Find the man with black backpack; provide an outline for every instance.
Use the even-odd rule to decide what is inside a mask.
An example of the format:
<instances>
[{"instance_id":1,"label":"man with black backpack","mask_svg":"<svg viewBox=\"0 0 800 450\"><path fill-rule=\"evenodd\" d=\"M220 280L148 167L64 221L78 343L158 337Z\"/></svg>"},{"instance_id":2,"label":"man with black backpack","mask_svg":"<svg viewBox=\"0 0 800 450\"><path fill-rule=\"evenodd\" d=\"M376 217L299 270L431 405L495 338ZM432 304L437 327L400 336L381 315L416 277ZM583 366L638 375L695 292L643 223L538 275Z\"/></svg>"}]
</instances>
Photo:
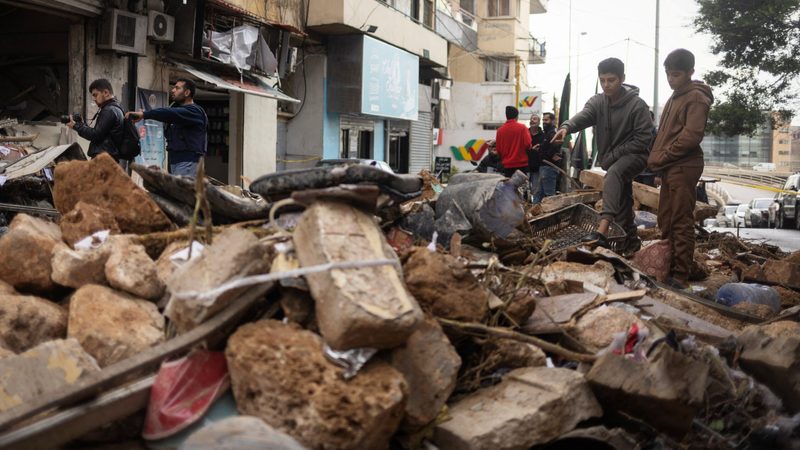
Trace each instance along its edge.
<instances>
[{"instance_id":1,"label":"man with black backpack","mask_svg":"<svg viewBox=\"0 0 800 450\"><path fill-rule=\"evenodd\" d=\"M83 121L75 122L73 116L69 116L69 121L66 125L74 130L82 137L90 141L88 156L93 158L101 153L108 153L124 167L128 166L126 161L137 155L126 155L122 148L126 146L124 110L114 96L111 84L107 79L97 79L90 84L89 91L99 109L94 119L94 128ZM138 139L135 143L138 149Z\"/></svg>"},{"instance_id":2,"label":"man with black backpack","mask_svg":"<svg viewBox=\"0 0 800 450\"><path fill-rule=\"evenodd\" d=\"M207 148L207 139L208 119L204 110L194 102L197 87L192 80L180 78L175 83L171 90L172 106L165 108L157 108L146 111L134 111L127 113L126 117L136 121L144 119L151 119L167 123L165 134L169 159L169 172L174 175L195 177L199 160L205 155Z\"/></svg>"}]
</instances>

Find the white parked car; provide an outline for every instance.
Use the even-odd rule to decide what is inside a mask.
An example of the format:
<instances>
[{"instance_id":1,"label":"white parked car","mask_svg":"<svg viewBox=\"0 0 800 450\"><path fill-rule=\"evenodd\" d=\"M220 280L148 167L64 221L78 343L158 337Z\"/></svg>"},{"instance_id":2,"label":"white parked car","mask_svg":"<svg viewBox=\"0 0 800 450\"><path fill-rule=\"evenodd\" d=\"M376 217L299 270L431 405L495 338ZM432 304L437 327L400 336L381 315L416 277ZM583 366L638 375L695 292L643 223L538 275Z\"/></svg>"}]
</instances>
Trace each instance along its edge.
<instances>
[{"instance_id":1,"label":"white parked car","mask_svg":"<svg viewBox=\"0 0 800 450\"><path fill-rule=\"evenodd\" d=\"M746 213L749 208L749 204L741 204L737 206L734 218L733 227L747 227L746 220Z\"/></svg>"},{"instance_id":2,"label":"white parked car","mask_svg":"<svg viewBox=\"0 0 800 450\"><path fill-rule=\"evenodd\" d=\"M751 168L755 171L769 172L774 171L776 167L774 163L758 163Z\"/></svg>"}]
</instances>

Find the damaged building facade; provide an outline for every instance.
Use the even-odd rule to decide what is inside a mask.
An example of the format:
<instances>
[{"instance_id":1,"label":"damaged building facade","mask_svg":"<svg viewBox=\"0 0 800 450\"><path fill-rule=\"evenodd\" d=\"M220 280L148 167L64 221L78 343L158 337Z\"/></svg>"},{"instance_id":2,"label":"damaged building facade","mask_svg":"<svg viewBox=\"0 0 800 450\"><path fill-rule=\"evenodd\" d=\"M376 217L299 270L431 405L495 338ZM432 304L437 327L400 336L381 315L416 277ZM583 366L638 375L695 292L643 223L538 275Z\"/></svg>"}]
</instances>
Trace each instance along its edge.
<instances>
[{"instance_id":1,"label":"damaged building facade","mask_svg":"<svg viewBox=\"0 0 800 450\"><path fill-rule=\"evenodd\" d=\"M86 88L94 79L105 78L111 82L116 96L127 110L169 106L169 86L179 78L193 79L199 85L196 99L209 116L209 134L206 173L223 182L236 185L276 169L277 122L280 104L297 102L293 97L282 94L277 86L280 75L286 73L292 48L303 33L300 29L304 13L302 1L291 7L252 1L196 0L139 1L67 0L59 1L23 0L3 3L6 22L0 47L0 59L8 68L1 73L0 117L16 119L24 132L40 135L41 141L34 142L34 146L46 146L77 139L85 150L89 144L74 135L68 137L58 120L60 115L77 113L90 121L98 110ZM140 133L143 139L142 163L165 166L163 128L159 122L141 124Z\"/></svg>"}]
</instances>

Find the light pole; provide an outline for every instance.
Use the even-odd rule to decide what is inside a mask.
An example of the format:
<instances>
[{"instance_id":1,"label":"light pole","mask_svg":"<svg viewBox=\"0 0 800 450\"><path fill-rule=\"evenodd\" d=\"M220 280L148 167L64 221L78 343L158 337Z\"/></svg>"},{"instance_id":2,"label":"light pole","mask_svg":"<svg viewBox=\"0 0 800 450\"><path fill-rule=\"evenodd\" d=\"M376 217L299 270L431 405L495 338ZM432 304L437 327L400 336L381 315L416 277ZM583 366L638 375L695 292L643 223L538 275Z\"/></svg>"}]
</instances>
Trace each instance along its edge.
<instances>
[{"instance_id":1,"label":"light pole","mask_svg":"<svg viewBox=\"0 0 800 450\"><path fill-rule=\"evenodd\" d=\"M653 110L654 118L657 124L659 119L658 114L659 105L658 104L658 79L660 70L659 69L659 39L660 17L660 0L656 0L655 36L654 73L654 91Z\"/></svg>"},{"instance_id":2,"label":"light pole","mask_svg":"<svg viewBox=\"0 0 800 450\"><path fill-rule=\"evenodd\" d=\"M573 110L573 114L577 112L579 107L579 97L580 75L580 57L581 59L580 49L581 37L589 34L583 30L578 36L577 45L577 53L575 87L575 109Z\"/></svg>"}]
</instances>

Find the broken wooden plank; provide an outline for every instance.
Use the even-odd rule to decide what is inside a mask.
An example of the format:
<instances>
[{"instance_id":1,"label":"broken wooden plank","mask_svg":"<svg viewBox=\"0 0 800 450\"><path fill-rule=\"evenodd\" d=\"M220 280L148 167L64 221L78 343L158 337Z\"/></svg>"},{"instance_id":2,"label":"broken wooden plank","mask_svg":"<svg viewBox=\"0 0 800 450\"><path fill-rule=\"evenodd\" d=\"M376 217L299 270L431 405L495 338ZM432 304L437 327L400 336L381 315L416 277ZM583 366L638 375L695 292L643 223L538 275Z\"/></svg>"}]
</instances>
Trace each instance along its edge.
<instances>
[{"instance_id":1,"label":"broken wooden plank","mask_svg":"<svg viewBox=\"0 0 800 450\"><path fill-rule=\"evenodd\" d=\"M575 192L546 197L541 201L541 206L543 213L549 213L577 203L588 203L592 205L600 199L602 195L600 190L591 190L593 191Z\"/></svg>"},{"instance_id":2,"label":"broken wooden plank","mask_svg":"<svg viewBox=\"0 0 800 450\"><path fill-rule=\"evenodd\" d=\"M54 448L80 437L104 424L125 418L145 408L149 400L150 390L156 379L156 375L152 375L145 378L109 392L103 394L90 402L73 407L44 418L27 426L16 429L0 437L0 448L7 449L24 449Z\"/></svg>"},{"instance_id":3,"label":"broken wooden plank","mask_svg":"<svg viewBox=\"0 0 800 450\"><path fill-rule=\"evenodd\" d=\"M0 143L11 142L32 142L39 137L38 133L33 135L19 136L0 136Z\"/></svg>"},{"instance_id":4,"label":"broken wooden plank","mask_svg":"<svg viewBox=\"0 0 800 450\"><path fill-rule=\"evenodd\" d=\"M655 211L658 211L660 189L637 182L632 182L634 199L639 202L639 204L647 207ZM605 174L595 171L582 171L580 175L580 181L585 185L602 191L603 187L603 182ZM719 209L704 202L697 201L694 212L695 221L702 221L707 218L714 217Z\"/></svg>"},{"instance_id":5,"label":"broken wooden plank","mask_svg":"<svg viewBox=\"0 0 800 450\"><path fill-rule=\"evenodd\" d=\"M80 403L118 386L134 377L154 372L166 358L181 354L205 342L209 346L216 342L220 342L235 329L273 287L273 282L252 287L241 295L239 299L224 310L204 323L188 332L142 352L137 356L124 360L105 368L101 371L87 376L71 386L4 412L0 414L0 431L6 432L15 425L38 414L57 408ZM1 440L6 435L0 435ZM98 427L107 422L103 421Z\"/></svg>"}]
</instances>

